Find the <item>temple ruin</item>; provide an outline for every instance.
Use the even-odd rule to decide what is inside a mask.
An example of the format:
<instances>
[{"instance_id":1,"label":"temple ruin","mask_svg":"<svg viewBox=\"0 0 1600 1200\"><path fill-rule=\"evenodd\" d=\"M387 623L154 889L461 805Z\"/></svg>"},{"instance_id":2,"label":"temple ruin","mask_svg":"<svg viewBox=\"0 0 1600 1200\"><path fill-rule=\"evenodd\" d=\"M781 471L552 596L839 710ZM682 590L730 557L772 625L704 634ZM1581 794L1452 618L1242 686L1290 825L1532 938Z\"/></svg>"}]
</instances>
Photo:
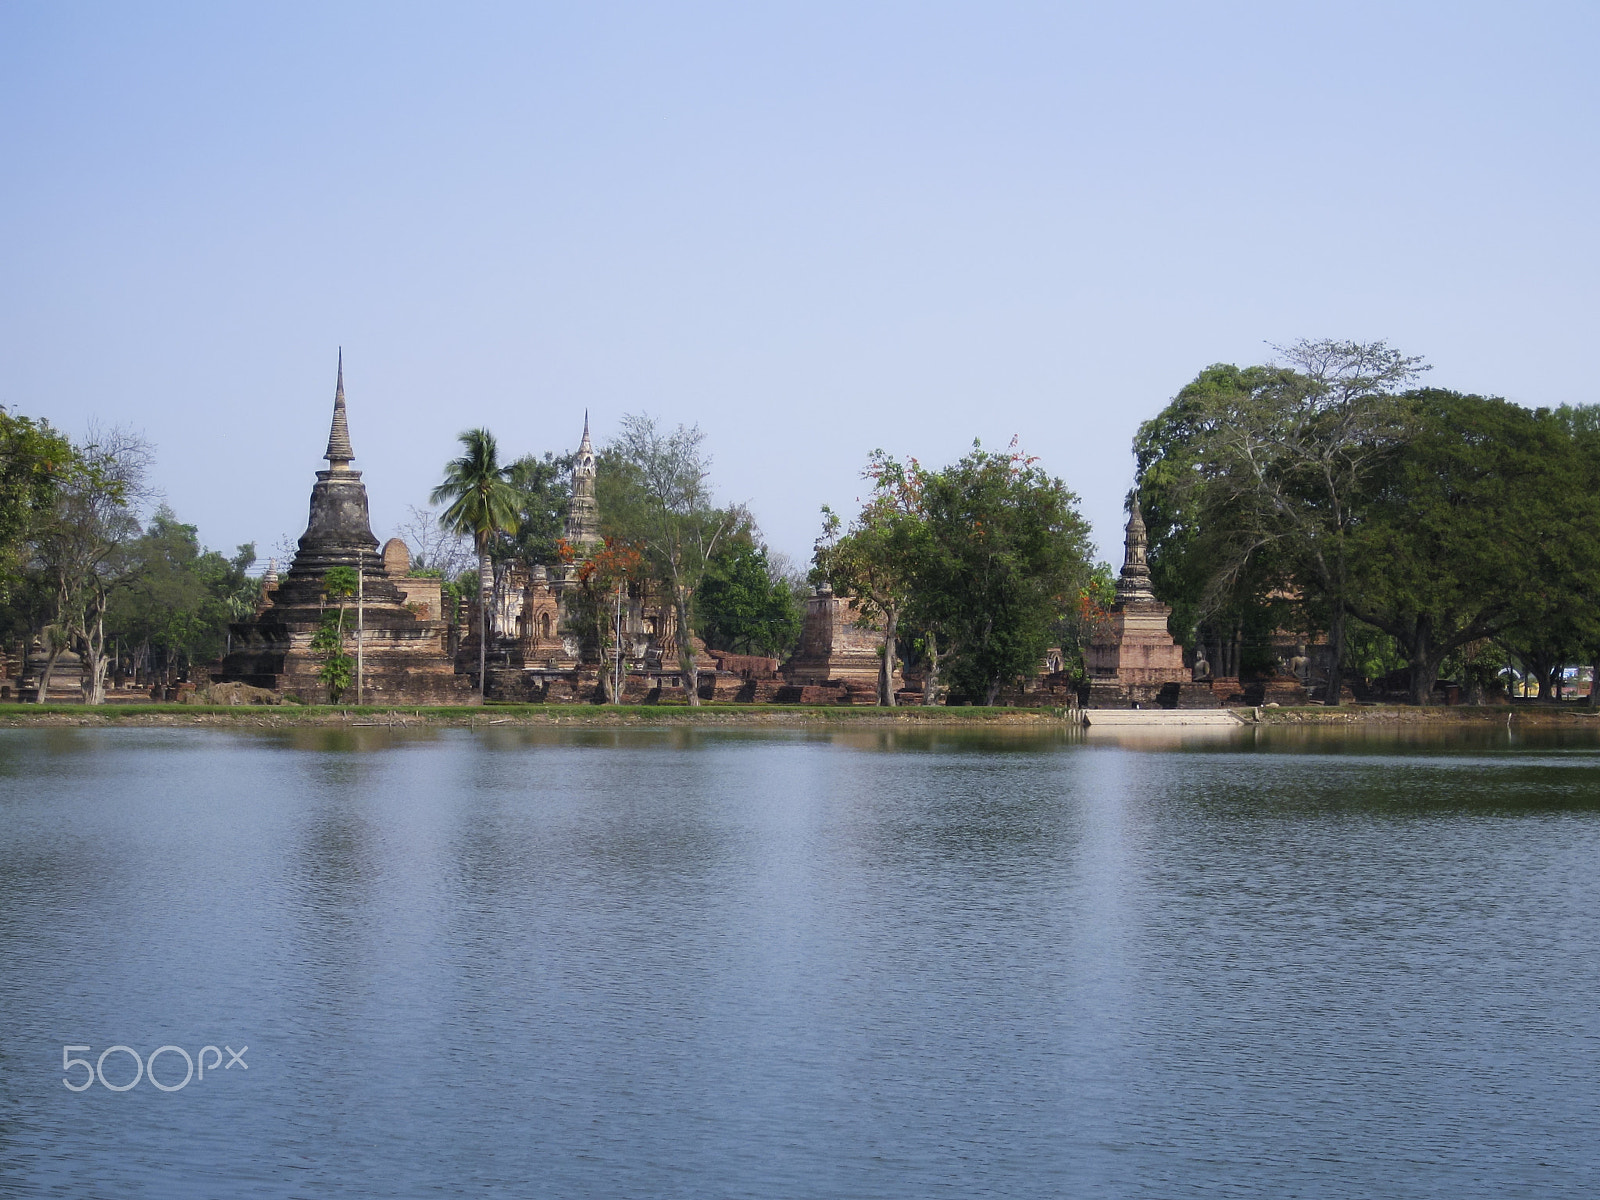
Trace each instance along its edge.
<instances>
[{"instance_id":1,"label":"temple ruin","mask_svg":"<svg viewBox=\"0 0 1600 1200\"><path fill-rule=\"evenodd\" d=\"M1218 704L1208 683L1194 681L1192 671L1184 665L1183 649L1170 634L1167 623L1172 610L1153 594L1147 558L1148 539L1137 496L1130 501L1130 513L1125 532L1125 557L1109 619L1095 632L1085 656L1089 678L1087 701L1089 707L1214 707Z\"/></svg>"},{"instance_id":2,"label":"temple ruin","mask_svg":"<svg viewBox=\"0 0 1600 1200\"><path fill-rule=\"evenodd\" d=\"M230 625L232 649L211 677L213 682L240 682L318 703L329 699L328 687L318 675L322 662L311 650L312 639L331 604L325 594L325 575L333 567L355 568L361 580L361 602L347 601L349 653L356 653L355 627L360 626L360 697L368 704L464 704L478 701L467 678L457 673L447 646L447 624L438 611L438 582L391 577L390 565L401 561L391 542L382 556L370 527L367 495L361 472L350 467L355 457L349 435L341 353L329 436L325 455L329 468L318 472L311 492L308 523L289 571L270 588L263 586L263 605L253 618ZM355 699L358 689L354 681L344 700Z\"/></svg>"}]
</instances>

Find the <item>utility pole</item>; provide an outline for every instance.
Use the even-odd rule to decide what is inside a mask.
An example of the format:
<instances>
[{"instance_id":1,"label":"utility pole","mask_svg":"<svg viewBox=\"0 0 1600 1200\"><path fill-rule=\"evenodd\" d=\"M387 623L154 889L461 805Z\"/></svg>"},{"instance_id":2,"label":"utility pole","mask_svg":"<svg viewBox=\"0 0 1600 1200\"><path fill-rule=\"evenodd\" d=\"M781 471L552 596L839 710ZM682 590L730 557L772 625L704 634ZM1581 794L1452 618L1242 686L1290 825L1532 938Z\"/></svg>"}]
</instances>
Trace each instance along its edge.
<instances>
[{"instance_id":1,"label":"utility pole","mask_svg":"<svg viewBox=\"0 0 1600 1200\"><path fill-rule=\"evenodd\" d=\"M356 703L358 707L363 705L364 638L364 564L365 552L364 548L359 552L358 567L358 616L356 670Z\"/></svg>"},{"instance_id":2,"label":"utility pole","mask_svg":"<svg viewBox=\"0 0 1600 1200\"><path fill-rule=\"evenodd\" d=\"M622 583L619 581L616 587L613 630L614 636L613 688L612 692L614 703L622 703L623 665L624 649L622 643L622 631L623 625L621 613Z\"/></svg>"}]
</instances>

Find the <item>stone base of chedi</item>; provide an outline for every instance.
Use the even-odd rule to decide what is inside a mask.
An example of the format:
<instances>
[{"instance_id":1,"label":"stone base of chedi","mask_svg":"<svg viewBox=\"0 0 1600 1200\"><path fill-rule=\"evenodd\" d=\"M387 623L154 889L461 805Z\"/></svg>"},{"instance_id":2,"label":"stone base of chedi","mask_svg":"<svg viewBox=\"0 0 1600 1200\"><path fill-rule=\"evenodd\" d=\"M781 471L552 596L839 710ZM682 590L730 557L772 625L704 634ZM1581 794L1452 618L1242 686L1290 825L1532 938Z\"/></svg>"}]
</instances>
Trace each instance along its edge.
<instances>
[{"instance_id":1,"label":"stone base of chedi","mask_svg":"<svg viewBox=\"0 0 1600 1200\"><path fill-rule=\"evenodd\" d=\"M796 687L827 688L844 693L863 691L876 698L882 660L883 628L862 618L854 602L836 595L825 584L807 599L799 646L782 671L787 681ZM896 692L905 685L898 668L893 681Z\"/></svg>"},{"instance_id":2,"label":"stone base of chedi","mask_svg":"<svg viewBox=\"0 0 1600 1200\"><path fill-rule=\"evenodd\" d=\"M398 561L396 548L381 556L370 528L367 497L361 474L348 466L354 457L348 433L341 364L327 454L330 469L318 472L311 496L308 525L289 573L264 595L265 605L252 620L230 625L233 649L211 678L213 682L241 682L316 703L328 700L328 688L318 677L320 662L311 654L311 641L328 606L323 594L326 571L335 566L358 568L363 576L361 701L367 704L469 704L478 702L470 680L457 674L446 644L447 623L439 618L437 593L414 601L389 573L388 563ZM356 617L354 601L347 601L347 649L354 655ZM354 684L342 699L355 700Z\"/></svg>"},{"instance_id":3,"label":"stone base of chedi","mask_svg":"<svg viewBox=\"0 0 1600 1200\"><path fill-rule=\"evenodd\" d=\"M1125 560L1117 586L1117 598L1109 619L1092 638L1086 657L1089 680L1087 703L1092 708L1142 707L1211 708L1220 704L1208 683L1195 681L1183 661L1183 651L1167 630L1171 609L1153 596L1146 557L1147 537L1137 500L1132 503L1125 541Z\"/></svg>"}]
</instances>

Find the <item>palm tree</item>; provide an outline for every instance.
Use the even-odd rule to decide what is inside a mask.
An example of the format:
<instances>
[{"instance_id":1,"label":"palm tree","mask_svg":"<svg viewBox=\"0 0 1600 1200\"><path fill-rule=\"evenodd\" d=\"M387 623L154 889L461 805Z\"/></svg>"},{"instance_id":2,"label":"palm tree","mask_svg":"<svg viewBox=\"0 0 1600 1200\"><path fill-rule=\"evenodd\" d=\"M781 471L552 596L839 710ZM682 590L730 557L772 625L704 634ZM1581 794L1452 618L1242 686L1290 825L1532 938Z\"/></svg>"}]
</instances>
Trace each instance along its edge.
<instances>
[{"instance_id":1,"label":"palm tree","mask_svg":"<svg viewBox=\"0 0 1600 1200\"><path fill-rule=\"evenodd\" d=\"M510 468L499 466L496 439L487 429L479 428L460 433L458 439L465 453L447 464L444 481L431 492L432 504L449 503L439 519L441 527L473 538L479 558L480 606L480 696L486 695L486 657L489 601L493 586L493 573L489 553L490 540L498 533L514 533L518 526L516 493L505 480Z\"/></svg>"}]
</instances>

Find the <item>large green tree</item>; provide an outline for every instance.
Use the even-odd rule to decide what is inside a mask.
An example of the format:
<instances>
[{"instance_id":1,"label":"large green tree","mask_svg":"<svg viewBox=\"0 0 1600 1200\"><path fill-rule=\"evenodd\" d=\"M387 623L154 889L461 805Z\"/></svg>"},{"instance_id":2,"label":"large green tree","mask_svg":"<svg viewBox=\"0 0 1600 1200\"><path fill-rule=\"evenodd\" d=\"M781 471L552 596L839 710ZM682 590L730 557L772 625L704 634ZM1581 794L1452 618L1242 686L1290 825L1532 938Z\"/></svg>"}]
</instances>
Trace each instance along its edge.
<instances>
[{"instance_id":1,"label":"large green tree","mask_svg":"<svg viewBox=\"0 0 1600 1200\"><path fill-rule=\"evenodd\" d=\"M42 522L50 515L64 479L77 463L77 455L68 439L43 421L16 414L0 405L0 605L10 600L12 590L21 584L32 556L31 543Z\"/></svg>"},{"instance_id":2,"label":"large green tree","mask_svg":"<svg viewBox=\"0 0 1600 1200\"><path fill-rule=\"evenodd\" d=\"M162 504L127 548L128 570L110 597L106 619L108 632L135 658L170 684L172 673L187 664L211 661L225 652L228 622L248 616L259 593L259 582L246 575L255 558L253 545L241 545L232 559L200 547L197 527L180 522L170 508Z\"/></svg>"},{"instance_id":3,"label":"large green tree","mask_svg":"<svg viewBox=\"0 0 1600 1200\"><path fill-rule=\"evenodd\" d=\"M1039 667L1064 616L1074 607L1091 576L1089 527L1076 509L1077 498L1059 478L1048 476L1032 459L1015 451L994 454L976 446L954 466L922 475L921 502L927 526L927 542L912 607L919 610L918 623L945 630L951 649L947 667L954 690L992 705L1003 688Z\"/></svg>"},{"instance_id":4,"label":"large green tree","mask_svg":"<svg viewBox=\"0 0 1600 1200\"><path fill-rule=\"evenodd\" d=\"M701 635L711 648L745 654L783 657L793 649L800 633L801 613L791 583L773 570L768 551L747 533L727 539L712 557L700 589L698 607Z\"/></svg>"},{"instance_id":5,"label":"large green tree","mask_svg":"<svg viewBox=\"0 0 1600 1200\"><path fill-rule=\"evenodd\" d=\"M1259 397L1298 386L1293 372L1282 367L1217 364L1205 369L1156 416L1141 426L1134 442L1140 504L1150 540L1149 559L1153 589L1174 610L1168 624L1175 638L1212 645L1211 662L1220 674L1237 675L1250 646L1259 644L1285 619L1280 598L1293 583L1295 561L1290 539L1264 538L1251 493L1236 480L1227 455L1219 451L1237 414L1252 408ZM1320 597L1315 594L1290 621L1307 622Z\"/></svg>"},{"instance_id":6,"label":"large green tree","mask_svg":"<svg viewBox=\"0 0 1600 1200\"><path fill-rule=\"evenodd\" d=\"M497 440L487 429L479 428L462 432L458 437L463 453L446 465L444 480L431 492L430 503L447 505L439 520L443 527L472 538L479 558L480 655L479 674L480 695L485 695L489 613L494 583L491 546L497 535L516 533L518 496L507 481L508 468L499 464Z\"/></svg>"},{"instance_id":7,"label":"large green tree","mask_svg":"<svg viewBox=\"0 0 1600 1200\"><path fill-rule=\"evenodd\" d=\"M1471 643L1505 634L1529 647L1551 647L1557 660L1579 654L1596 631L1592 614L1600 572L1600 492L1578 485L1590 469L1569 429L1546 410L1532 411L1500 399L1429 389L1405 397L1411 434L1404 452L1374 484L1351 540L1350 612L1395 638L1408 662L1412 703L1427 704L1445 657Z\"/></svg>"},{"instance_id":8,"label":"large green tree","mask_svg":"<svg viewBox=\"0 0 1600 1200\"><path fill-rule=\"evenodd\" d=\"M1292 579L1304 604L1320 613L1328 634L1330 665L1325 700L1330 705L1340 702L1346 621L1351 611L1351 539L1359 523L1363 496L1396 459L1408 440L1407 409L1396 394L1426 366L1381 342L1363 343L1320 340L1278 347L1283 365L1242 370L1224 365L1209 368L1136 437L1141 496L1152 495L1163 527L1163 551L1181 550L1161 572L1180 581L1203 617L1259 598L1270 584Z\"/></svg>"}]
</instances>

